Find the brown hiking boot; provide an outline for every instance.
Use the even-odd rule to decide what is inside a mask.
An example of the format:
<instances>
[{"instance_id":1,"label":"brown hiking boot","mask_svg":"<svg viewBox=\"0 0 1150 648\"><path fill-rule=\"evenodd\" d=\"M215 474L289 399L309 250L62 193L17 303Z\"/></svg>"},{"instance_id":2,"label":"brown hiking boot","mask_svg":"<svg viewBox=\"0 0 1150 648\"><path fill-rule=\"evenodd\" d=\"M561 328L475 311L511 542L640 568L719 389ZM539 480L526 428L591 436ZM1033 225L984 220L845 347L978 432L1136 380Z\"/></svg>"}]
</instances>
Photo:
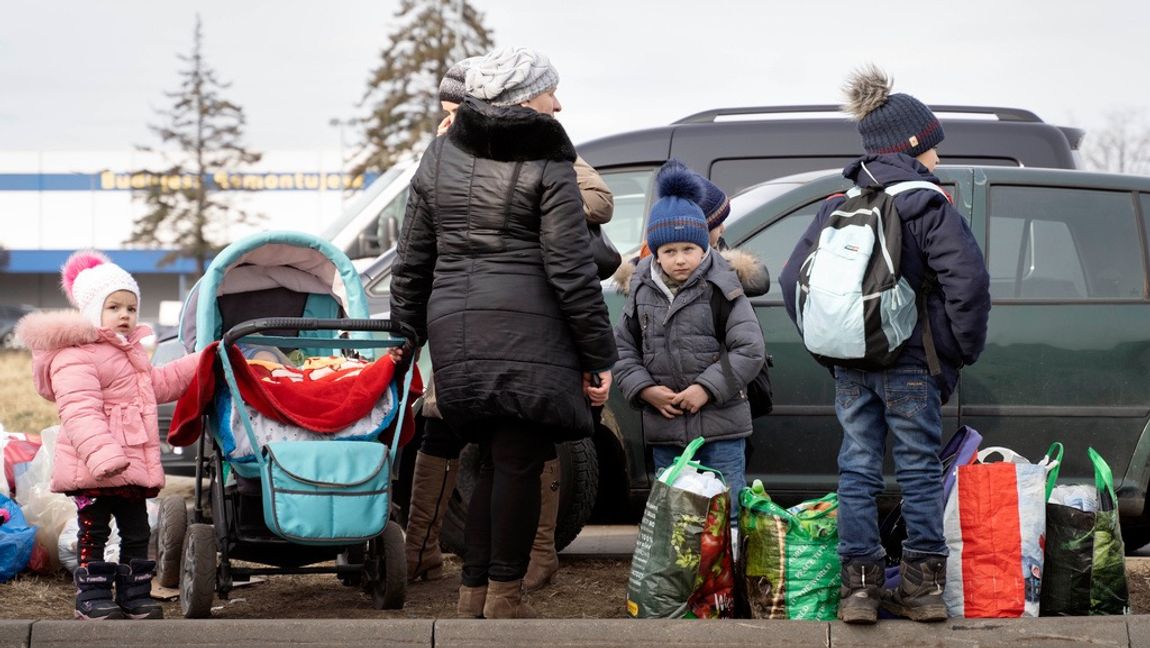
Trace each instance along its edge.
<instances>
[{"instance_id":1,"label":"brown hiking boot","mask_svg":"<svg viewBox=\"0 0 1150 648\"><path fill-rule=\"evenodd\" d=\"M877 622L879 605L883 595L884 571L882 563L876 563L856 561L842 567L838 618L846 623L861 624L873 624Z\"/></svg>"},{"instance_id":2,"label":"brown hiking boot","mask_svg":"<svg viewBox=\"0 0 1150 648\"><path fill-rule=\"evenodd\" d=\"M892 613L915 621L926 622L944 621L949 617L942 597L946 578L946 559L941 557L934 557L912 562L900 562L901 581L898 587L883 596L882 607Z\"/></svg>"},{"instance_id":3,"label":"brown hiking boot","mask_svg":"<svg viewBox=\"0 0 1150 648\"><path fill-rule=\"evenodd\" d=\"M419 451L416 456L405 542L405 551L407 566L407 577L410 583L420 579L433 580L442 577L442 554L439 543L443 519L457 481L459 464L458 459L445 459Z\"/></svg>"},{"instance_id":4,"label":"brown hiking boot","mask_svg":"<svg viewBox=\"0 0 1150 648\"><path fill-rule=\"evenodd\" d=\"M560 494L560 462L557 458L544 463L541 477L541 492L539 521L527 571L524 580L524 592L531 592L542 588L551 583L560 565L555 544L555 536Z\"/></svg>"}]
</instances>

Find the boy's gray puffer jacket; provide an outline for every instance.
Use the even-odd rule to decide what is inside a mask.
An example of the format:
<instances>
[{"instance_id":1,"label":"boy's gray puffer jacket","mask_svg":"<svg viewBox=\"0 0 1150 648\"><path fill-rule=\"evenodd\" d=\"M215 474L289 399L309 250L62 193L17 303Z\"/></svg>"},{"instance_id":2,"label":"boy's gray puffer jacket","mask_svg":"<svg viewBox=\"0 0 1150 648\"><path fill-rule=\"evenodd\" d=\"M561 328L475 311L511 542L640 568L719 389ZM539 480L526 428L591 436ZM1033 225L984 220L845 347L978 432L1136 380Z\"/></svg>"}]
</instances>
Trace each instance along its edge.
<instances>
[{"instance_id":1,"label":"boy's gray puffer jacket","mask_svg":"<svg viewBox=\"0 0 1150 648\"><path fill-rule=\"evenodd\" d=\"M735 272L720 254L709 253L671 301L668 291L652 275L653 256L641 259L632 278L623 316L614 329L620 358L614 368L616 382L628 401L642 409L644 435L647 443L685 445L700 436L710 440L735 439L750 435L752 428L750 408L746 398L746 386L757 374L764 363L765 345L754 311ZM669 420L640 399L640 393L649 386L664 385L678 393L693 383L698 383L711 395L711 401L695 414L684 414ZM726 325L726 349L730 370L725 372L710 305L711 291L718 289L733 304ZM641 349L632 334L628 318L636 318L642 331Z\"/></svg>"}]
</instances>

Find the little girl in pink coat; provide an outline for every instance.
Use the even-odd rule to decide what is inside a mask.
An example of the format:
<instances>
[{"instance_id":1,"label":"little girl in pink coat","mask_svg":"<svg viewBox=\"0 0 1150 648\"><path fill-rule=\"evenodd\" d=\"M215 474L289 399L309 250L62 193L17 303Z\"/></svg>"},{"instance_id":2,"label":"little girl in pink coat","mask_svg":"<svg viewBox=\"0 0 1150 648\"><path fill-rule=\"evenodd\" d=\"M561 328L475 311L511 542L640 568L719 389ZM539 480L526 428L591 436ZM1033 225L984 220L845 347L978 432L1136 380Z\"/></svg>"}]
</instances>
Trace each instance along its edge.
<instances>
[{"instance_id":1,"label":"little girl in pink coat","mask_svg":"<svg viewBox=\"0 0 1150 648\"><path fill-rule=\"evenodd\" d=\"M96 251L83 251L73 254L62 267L62 287L76 310L32 313L17 323L17 336L33 353L34 383L41 396L57 404L61 424L54 457L51 488L75 498L79 520L76 617L81 619L162 618L162 607L149 596L155 565L147 556L150 533L145 500L156 495L164 484L156 410L157 402L175 401L190 384L199 354L190 355L161 367L153 367L140 340L152 331L136 321L141 293L133 276ZM120 565L102 561L113 517L121 538Z\"/></svg>"}]
</instances>

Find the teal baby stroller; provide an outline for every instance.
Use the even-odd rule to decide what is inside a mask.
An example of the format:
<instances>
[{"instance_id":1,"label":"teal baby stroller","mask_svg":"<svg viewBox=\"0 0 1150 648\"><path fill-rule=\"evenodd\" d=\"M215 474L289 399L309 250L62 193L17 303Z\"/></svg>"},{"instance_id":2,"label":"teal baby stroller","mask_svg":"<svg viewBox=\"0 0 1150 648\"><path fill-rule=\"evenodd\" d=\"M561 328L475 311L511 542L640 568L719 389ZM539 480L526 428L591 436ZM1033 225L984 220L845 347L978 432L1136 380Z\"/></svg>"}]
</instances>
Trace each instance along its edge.
<instances>
[{"instance_id":1,"label":"teal baby stroller","mask_svg":"<svg viewBox=\"0 0 1150 648\"><path fill-rule=\"evenodd\" d=\"M414 332L394 322L370 319L365 294L351 260L325 240L294 232L268 232L244 238L221 251L192 290L181 318L181 338L187 346L210 350L201 361L197 381L211 386L188 392L205 431L198 438L194 508L189 513L181 497L162 500L157 543L160 585L179 586L181 608L186 618L209 617L215 594L225 599L234 585L260 575L332 573L345 585L363 587L377 609L403 607L406 581L403 532L390 518L393 474L413 377ZM402 347L403 359L395 363L383 349ZM337 418L356 411L353 422Z\"/></svg>"}]
</instances>

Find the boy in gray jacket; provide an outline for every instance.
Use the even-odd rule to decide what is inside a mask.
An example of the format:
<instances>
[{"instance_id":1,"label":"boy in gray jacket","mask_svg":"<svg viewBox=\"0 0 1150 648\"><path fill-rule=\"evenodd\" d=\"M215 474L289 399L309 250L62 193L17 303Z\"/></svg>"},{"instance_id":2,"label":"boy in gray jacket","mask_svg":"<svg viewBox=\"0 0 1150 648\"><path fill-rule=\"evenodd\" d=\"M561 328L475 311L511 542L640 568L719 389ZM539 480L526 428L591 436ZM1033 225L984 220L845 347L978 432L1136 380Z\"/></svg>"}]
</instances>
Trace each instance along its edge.
<instances>
[{"instance_id":1,"label":"boy in gray jacket","mask_svg":"<svg viewBox=\"0 0 1150 648\"><path fill-rule=\"evenodd\" d=\"M752 418L745 388L764 365L765 345L754 311L734 270L723 257L710 251L707 223L698 204L703 190L694 174L684 167L665 168L656 179L659 199L651 209L646 240L654 255L641 259L632 277L623 317L614 329L620 358L614 368L617 384L629 402L641 407L645 440L652 448L657 472L669 465L688 443L701 436L707 439L695 459L721 472L732 492L732 518L737 520L738 493L745 484L745 438L752 433ZM731 303L725 323L718 322L711 305L713 290ZM716 332L716 323L726 330Z\"/></svg>"}]
</instances>

